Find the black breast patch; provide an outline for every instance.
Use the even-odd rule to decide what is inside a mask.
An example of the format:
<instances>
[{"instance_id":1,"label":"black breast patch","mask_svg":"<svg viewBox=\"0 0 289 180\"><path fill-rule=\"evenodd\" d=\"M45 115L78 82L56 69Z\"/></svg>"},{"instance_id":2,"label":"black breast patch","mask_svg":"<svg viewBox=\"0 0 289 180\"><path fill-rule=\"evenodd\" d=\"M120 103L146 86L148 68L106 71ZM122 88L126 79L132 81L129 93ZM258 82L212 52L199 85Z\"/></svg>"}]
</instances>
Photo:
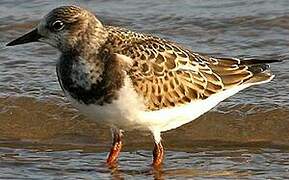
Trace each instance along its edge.
<instances>
[{"instance_id":1,"label":"black breast patch","mask_svg":"<svg viewBox=\"0 0 289 180\"><path fill-rule=\"evenodd\" d=\"M68 55L62 55L58 64L57 65L57 71L58 79L63 90L67 91L70 95L72 97L81 103L88 104L86 105L92 104L96 104L100 105L109 104L114 100L118 98L118 93L120 89L124 84L125 73L120 63L117 62L113 56L106 56L107 59L105 61L97 62L98 63L104 63L104 72L99 76L100 80L94 83L90 83L90 88L85 88L81 86L76 85L73 80L72 77L74 63L78 60L78 56ZM83 75L87 76L90 74L85 74ZM95 61L101 61L96 59Z\"/></svg>"}]
</instances>

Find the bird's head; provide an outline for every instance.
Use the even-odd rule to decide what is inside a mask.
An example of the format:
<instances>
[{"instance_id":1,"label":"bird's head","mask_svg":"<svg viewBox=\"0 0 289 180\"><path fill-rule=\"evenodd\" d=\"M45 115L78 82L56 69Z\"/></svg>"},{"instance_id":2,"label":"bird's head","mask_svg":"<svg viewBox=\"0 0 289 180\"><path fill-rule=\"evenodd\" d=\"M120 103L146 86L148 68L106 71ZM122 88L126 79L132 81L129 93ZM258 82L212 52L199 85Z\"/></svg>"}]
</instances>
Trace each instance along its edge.
<instances>
[{"instance_id":1,"label":"bird's head","mask_svg":"<svg viewBox=\"0 0 289 180\"><path fill-rule=\"evenodd\" d=\"M101 22L90 12L82 8L75 6L62 6L54 9L45 16L39 23L35 29L20 37L8 43L7 46L11 46L33 42L43 42L48 44L58 49L64 53L68 51L80 51L86 49L94 50L98 48L106 41L107 33Z\"/></svg>"}]
</instances>

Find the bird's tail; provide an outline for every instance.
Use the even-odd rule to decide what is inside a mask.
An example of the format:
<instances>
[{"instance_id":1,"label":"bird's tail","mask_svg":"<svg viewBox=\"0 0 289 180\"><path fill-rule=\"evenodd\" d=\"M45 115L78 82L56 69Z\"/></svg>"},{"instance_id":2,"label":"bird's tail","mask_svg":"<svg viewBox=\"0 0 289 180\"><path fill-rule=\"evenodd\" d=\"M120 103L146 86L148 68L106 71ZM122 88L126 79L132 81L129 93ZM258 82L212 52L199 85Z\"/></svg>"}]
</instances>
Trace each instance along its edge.
<instances>
[{"instance_id":1,"label":"bird's tail","mask_svg":"<svg viewBox=\"0 0 289 180\"><path fill-rule=\"evenodd\" d=\"M249 71L252 72L253 76L245 83L253 84L252 85L265 83L271 81L274 77L273 73L271 72L269 63L281 62L281 60L263 60L253 59L249 59L247 60L241 60L241 64L245 65L247 66Z\"/></svg>"}]
</instances>

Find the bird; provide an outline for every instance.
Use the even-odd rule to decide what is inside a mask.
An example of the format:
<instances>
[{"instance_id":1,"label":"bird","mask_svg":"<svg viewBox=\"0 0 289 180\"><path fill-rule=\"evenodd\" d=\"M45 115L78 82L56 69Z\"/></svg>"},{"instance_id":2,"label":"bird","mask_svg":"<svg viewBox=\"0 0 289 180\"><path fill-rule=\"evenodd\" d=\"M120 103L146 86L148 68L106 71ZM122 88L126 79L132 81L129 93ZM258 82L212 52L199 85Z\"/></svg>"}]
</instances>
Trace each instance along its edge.
<instances>
[{"instance_id":1,"label":"bird","mask_svg":"<svg viewBox=\"0 0 289 180\"><path fill-rule=\"evenodd\" d=\"M80 112L100 123L108 125L112 132L112 146L105 163L109 165L116 165L123 145L124 130L133 129L150 132L154 143L152 167L161 167L164 160L164 149L162 142L161 133L177 128L194 120L214 107L227 98L246 88L271 81L274 77L268 64L278 60L262 60L254 59L248 60L225 57L215 57L193 51L178 43L149 34L132 31L126 28L104 24L91 12L85 8L73 5L56 7L42 18L34 29L20 37L10 42L5 46L11 46L34 42L46 43L59 50L61 54L56 65L56 70L59 83L65 95Z\"/></svg>"}]
</instances>

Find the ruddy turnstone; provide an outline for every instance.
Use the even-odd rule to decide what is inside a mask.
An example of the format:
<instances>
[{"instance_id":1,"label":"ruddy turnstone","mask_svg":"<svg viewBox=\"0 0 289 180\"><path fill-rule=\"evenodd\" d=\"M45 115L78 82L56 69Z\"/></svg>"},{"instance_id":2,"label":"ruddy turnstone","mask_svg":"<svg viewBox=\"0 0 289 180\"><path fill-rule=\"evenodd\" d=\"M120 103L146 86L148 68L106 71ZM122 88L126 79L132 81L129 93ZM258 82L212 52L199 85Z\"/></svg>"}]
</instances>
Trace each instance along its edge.
<instances>
[{"instance_id":1,"label":"ruddy turnstone","mask_svg":"<svg viewBox=\"0 0 289 180\"><path fill-rule=\"evenodd\" d=\"M107 26L100 22L91 12L76 6L63 6L52 10L43 18L35 29L7 44L9 46L33 42L44 42L58 49L62 53L57 65L57 73L59 82L65 94L80 111L99 122L108 124L112 127L113 139L113 144L106 162L111 165L117 162L118 156L122 146L122 129L132 128L150 131L154 139L153 164L156 168L162 164L164 151L161 141L161 133L178 127L190 122L211 109L223 100L250 86L268 82L274 77L266 64L274 61L268 61L256 60L246 61L234 58L215 58L194 52L174 42L162 39L155 36L133 32L123 28L112 26Z\"/></svg>"}]
</instances>

